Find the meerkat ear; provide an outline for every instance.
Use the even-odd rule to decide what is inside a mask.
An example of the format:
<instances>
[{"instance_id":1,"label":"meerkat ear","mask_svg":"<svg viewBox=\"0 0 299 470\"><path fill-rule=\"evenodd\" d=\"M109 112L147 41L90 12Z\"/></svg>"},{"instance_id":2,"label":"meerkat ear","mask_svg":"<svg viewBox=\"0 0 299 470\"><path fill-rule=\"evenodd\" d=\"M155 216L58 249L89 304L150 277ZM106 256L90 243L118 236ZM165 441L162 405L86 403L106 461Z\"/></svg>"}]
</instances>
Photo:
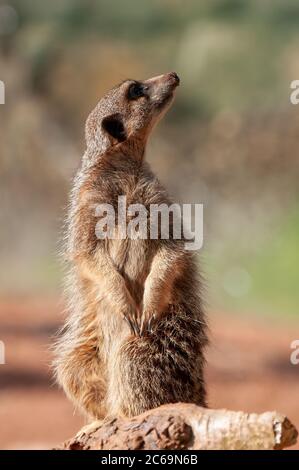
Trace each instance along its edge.
<instances>
[{"instance_id":1,"label":"meerkat ear","mask_svg":"<svg viewBox=\"0 0 299 470\"><path fill-rule=\"evenodd\" d=\"M122 119L120 115L121 114L114 114L104 118L102 121L102 127L109 135L111 137L119 142L121 142L125 141L127 137L125 128L124 127Z\"/></svg>"}]
</instances>

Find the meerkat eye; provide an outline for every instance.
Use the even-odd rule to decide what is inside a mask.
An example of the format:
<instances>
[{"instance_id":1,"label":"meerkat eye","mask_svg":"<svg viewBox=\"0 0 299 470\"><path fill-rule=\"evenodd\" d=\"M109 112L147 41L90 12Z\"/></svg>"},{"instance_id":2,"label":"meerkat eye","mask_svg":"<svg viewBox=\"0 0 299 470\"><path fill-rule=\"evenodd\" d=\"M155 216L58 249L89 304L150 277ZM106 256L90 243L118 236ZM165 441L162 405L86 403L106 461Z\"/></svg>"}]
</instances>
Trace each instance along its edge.
<instances>
[{"instance_id":1,"label":"meerkat eye","mask_svg":"<svg viewBox=\"0 0 299 470\"><path fill-rule=\"evenodd\" d=\"M135 100L143 96L144 96L144 88L142 84L137 82L136 82L132 84L131 84L128 90L128 99L131 100Z\"/></svg>"}]
</instances>

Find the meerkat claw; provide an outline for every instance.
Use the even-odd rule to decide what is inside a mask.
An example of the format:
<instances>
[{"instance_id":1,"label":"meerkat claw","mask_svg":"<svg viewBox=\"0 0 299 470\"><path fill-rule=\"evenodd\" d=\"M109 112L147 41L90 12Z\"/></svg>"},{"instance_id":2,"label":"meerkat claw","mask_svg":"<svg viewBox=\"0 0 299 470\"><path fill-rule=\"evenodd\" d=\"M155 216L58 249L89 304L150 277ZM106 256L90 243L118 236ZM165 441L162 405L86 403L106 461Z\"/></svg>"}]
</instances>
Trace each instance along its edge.
<instances>
[{"instance_id":1,"label":"meerkat claw","mask_svg":"<svg viewBox=\"0 0 299 470\"><path fill-rule=\"evenodd\" d=\"M131 330L134 335L139 335L139 328L136 322L135 324L132 319L124 315L123 318L128 324Z\"/></svg>"}]
</instances>

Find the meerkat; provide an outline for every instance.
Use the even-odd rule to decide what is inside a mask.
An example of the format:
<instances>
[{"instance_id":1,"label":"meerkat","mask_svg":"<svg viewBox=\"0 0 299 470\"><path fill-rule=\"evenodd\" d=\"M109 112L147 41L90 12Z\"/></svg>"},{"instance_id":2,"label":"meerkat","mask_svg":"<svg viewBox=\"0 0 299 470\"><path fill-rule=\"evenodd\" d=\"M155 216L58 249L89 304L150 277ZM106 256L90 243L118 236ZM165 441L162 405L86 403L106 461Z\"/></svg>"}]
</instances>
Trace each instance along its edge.
<instances>
[{"instance_id":1,"label":"meerkat","mask_svg":"<svg viewBox=\"0 0 299 470\"><path fill-rule=\"evenodd\" d=\"M207 344L207 330L202 298L202 285L194 253L185 249L184 240L174 239L131 239L116 236L112 239L99 239L95 232L96 219L95 208L98 204L111 204L117 209L117 197L125 195L129 203L143 204L147 208L152 204L172 204L169 196L144 159L146 144L151 131L173 102L175 91L180 81L176 73L172 72L143 81L126 80L108 92L99 102L87 119L85 131L87 147L73 185L67 222L65 254L69 265L68 285L69 311L66 323L56 345L55 369L58 382L75 405L93 420L109 416L122 416L131 417L163 404L179 402L190 402L206 407L206 394L204 378L204 351Z\"/></svg>"}]
</instances>

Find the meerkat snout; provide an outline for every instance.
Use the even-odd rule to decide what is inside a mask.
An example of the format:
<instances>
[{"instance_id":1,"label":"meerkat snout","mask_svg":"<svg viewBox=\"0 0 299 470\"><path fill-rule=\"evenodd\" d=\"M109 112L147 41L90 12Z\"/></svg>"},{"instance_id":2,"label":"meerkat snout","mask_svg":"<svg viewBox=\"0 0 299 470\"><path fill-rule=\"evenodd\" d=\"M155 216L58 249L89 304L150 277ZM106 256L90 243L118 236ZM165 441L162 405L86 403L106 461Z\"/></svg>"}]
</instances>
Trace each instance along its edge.
<instances>
[{"instance_id":1,"label":"meerkat snout","mask_svg":"<svg viewBox=\"0 0 299 470\"><path fill-rule=\"evenodd\" d=\"M177 87L180 83L180 79L177 73L175 72L170 72L168 75L170 80L174 80L173 81L176 85Z\"/></svg>"},{"instance_id":2,"label":"meerkat snout","mask_svg":"<svg viewBox=\"0 0 299 470\"><path fill-rule=\"evenodd\" d=\"M161 111L165 104L166 106L173 96L176 87L180 84L180 80L176 72L171 72L166 74L155 77L149 79L144 82L147 87L149 96L153 104L153 106L157 106Z\"/></svg>"}]
</instances>

